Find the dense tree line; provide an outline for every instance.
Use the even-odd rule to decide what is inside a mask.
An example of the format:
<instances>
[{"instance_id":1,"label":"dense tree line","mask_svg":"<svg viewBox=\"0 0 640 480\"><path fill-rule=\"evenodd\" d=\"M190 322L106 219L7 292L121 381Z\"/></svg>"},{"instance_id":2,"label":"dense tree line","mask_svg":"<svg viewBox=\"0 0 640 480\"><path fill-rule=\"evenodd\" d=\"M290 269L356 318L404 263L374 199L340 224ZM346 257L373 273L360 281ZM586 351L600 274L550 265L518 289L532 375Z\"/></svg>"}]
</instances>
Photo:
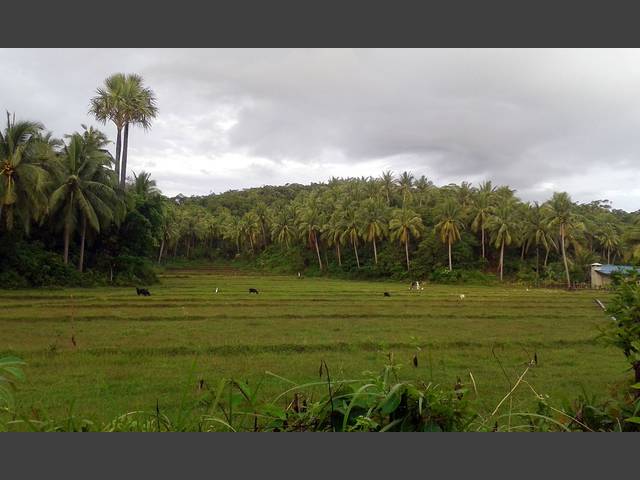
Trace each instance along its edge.
<instances>
[{"instance_id":1,"label":"dense tree line","mask_svg":"<svg viewBox=\"0 0 640 480\"><path fill-rule=\"evenodd\" d=\"M474 270L495 273L501 281L506 273L531 280L563 281L570 287L573 281L586 281L589 264L598 261L604 263L621 262L637 263L640 259L640 215L612 209L608 201L599 201L583 204L574 203L567 193L555 193L544 203L521 201L508 186L494 186L489 180L476 186L465 182L438 187L423 176L416 179L409 171L396 176L391 172L385 172L378 178L333 178L326 183L259 188L202 197L177 197L171 208L174 220L165 231L165 252L191 257L199 255L232 255L255 258L278 251L286 262L288 252L301 252L308 268L312 257L318 271L366 271L371 274L424 277L438 270L442 276L456 278L455 270Z\"/></svg>"},{"instance_id":2,"label":"dense tree line","mask_svg":"<svg viewBox=\"0 0 640 480\"><path fill-rule=\"evenodd\" d=\"M159 263L176 258L241 259L281 270L383 277L391 276L454 281L472 273L482 278L489 272L502 281L506 276L528 281L585 282L590 262L638 262L640 258L640 214L614 210L606 200L577 205L566 193L555 193L544 203L520 201L510 187L485 183L436 186L424 176L417 178L410 172L384 172L377 178L333 178L324 184L271 186L197 197L164 197L146 172L127 176L128 131L131 126L149 127L157 112L155 96L138 75L115 74L108 78L90 101L89 110L101 123L112 122L116 127L115 157L108 152L111 143L103 133L90 126L57 140L38 122L18 121L10 115L0 137L0 279L3 284L47 284L45 272L71 276L70 265L111 282L119 278L140 277L144 258Z\"/></svg>"}]
</instances>

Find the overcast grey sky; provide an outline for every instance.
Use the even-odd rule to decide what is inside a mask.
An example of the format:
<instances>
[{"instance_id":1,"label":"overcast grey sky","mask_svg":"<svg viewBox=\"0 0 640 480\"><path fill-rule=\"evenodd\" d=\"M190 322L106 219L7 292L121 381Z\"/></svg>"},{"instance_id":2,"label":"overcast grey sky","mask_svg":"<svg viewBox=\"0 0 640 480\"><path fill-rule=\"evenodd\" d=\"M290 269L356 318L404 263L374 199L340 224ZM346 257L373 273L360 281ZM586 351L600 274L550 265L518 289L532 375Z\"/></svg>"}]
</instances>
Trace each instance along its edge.
<instances>
[{"instance_id":1,"label":"overcast grey sky","mask_svg":"<svg viewBox=\"0 0 640 480\"><path fill-rule=\"evenodd\" d=\"M515 187L521 199L544 200L555 190L567 190L578 202L609 198L615 207L633 211L640 208L640 51L636 50L252 50L0 50L0 108L16 113L17 118L39 120L58 137L81 128L80 123L97 124L87 113L89 99L107 76L117 71L140 73L157 95L160 114L149 133L135 128L130 135L129 169L150 171L165 194L203 194L253 186L327 180L332 176L376 176L386 169L424 174L437 184L488 179ZM102 128L115 140L115 129L110 125Z\"/></svg>"}]
</instances>

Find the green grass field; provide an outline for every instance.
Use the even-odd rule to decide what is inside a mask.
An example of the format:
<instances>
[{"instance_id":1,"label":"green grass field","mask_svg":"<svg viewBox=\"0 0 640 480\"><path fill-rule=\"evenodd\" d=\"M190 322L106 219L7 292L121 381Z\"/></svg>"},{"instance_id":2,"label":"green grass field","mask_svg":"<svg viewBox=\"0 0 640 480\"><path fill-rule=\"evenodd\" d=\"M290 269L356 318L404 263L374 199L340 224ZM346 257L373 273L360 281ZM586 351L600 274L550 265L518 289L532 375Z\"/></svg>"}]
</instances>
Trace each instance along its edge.
<instances>
[{"instance_id":1,"label":"green grass field","mask_svg":"<svg viewBox=\"0 0 640 480\"><path fill-rule=\"evenodd\" d=\"M580 394L583 388L590 394L607 396L611 387L629 377L622 353L597 341L598 327L607 325L608 319L592 300L596 296L606 302L606 294L588 291L530 290L520 287L496 287L428 285L420 292L409 291L406 283L349 281L250 274L222 268L166 272L160 285L150 287L152 297L137 297L134 288L30 290L0 292L0 355L10 353L25 359L27 381L20 384L16 399L24 415L63 418L71 409L76 416L101 421L132 410L154 410L157 402L165 412L175 411L183 400L195 406L201 393L195 388L200 378L213 387L222 376L246 380L253 384L263 381L260 393L268 399L284 389L284 384L264 371L270 371L297 381L317 380L320 361L325 359L334 378L361 378L364 371L379 371L392 351L405 379L419 378L452 388L458 377L468 383L472 371L478 390L477 408L485 411L494 407L510 388L500 363L513 383L535 351L539 361L526 377L539 393L549 395L551 402L559 406ZM535 397L526 387L516 394L514 407L535 407ZM410 365L417 346L421 346L418 369ZM259 288L260 295L249 295L248 287ZM390 298L383 297L384 290L392 293Z\"/></svg>"}]
</instances>

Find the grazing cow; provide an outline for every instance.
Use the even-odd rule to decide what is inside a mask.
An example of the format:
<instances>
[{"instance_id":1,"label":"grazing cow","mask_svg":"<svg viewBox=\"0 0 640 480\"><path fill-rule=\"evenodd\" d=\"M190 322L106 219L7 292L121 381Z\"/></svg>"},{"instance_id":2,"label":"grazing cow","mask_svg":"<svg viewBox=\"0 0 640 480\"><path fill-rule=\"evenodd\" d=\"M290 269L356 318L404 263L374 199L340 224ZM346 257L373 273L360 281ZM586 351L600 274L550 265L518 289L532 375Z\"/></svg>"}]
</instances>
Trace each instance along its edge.
<instances>
[{"instance_id":1,"label":"grazing cow","mask_svg":"<svg viewBox=\"0 0 640 480\"><path fill-rule=\"evenodd\" d=\"M252 293L259 294L258 290L254 288L249 288L249 293Z\"/></svg>"},{"instance_id":2,"label":"grazing cow","mask_svg":"<svg viewBox=\"0 0 640 480\"><path fill-rule=\"evenodd\" d=\"M384 296L386 297L390 297L391 296L389 292L384 292Z\"/></svg>"},{"instance_id":3,"label":"grazing cow","mask_svg":"<svg viewBox=\"0 0 640 480\"><path fill-rule=\"evenodd\" d=\"M136 286L136 292L139 297L141 295L145 296L149 296L151 295L147 288L137 288Z\"/></svg>"},{"instance_id":4,"label":"grazing cow","mask_svg":"<svg viewBox=\"0 0 640 480\"><path fill-rule=\"evenodd\" d=\"M421 287L421 286L419 281L413 281L409 289L412 290L424 290L424 287Z\"/></svg>"}]
</instances>

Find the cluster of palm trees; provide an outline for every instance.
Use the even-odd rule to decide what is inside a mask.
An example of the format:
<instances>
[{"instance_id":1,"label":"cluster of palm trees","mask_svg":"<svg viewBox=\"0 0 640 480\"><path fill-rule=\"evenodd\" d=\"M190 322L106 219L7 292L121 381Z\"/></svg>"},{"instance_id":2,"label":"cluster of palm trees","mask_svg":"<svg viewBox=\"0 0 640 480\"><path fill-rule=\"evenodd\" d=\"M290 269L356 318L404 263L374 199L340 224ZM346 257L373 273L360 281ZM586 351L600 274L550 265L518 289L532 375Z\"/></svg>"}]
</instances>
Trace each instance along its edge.
<instances>
[{"instance_id":1,"label":"cluster of palm trees","mask_svg":"<svg viewBox=\"0 0 640 480\"><path fill-rule=\"evenodd\" d=\"M79 251L78 270L83 271L87 236L95 236L112 224L119 224L125 216L130 203L125 190L129 125L138 125L148 128L157 111L155 97L152 91L144 86L139 75L114 74L107 79L90 103L90 111L101 122L111 121L116 124L118 137L115 162L108 150L109 141L105 134L91 127L82 126L84 131L66 135L64 140L56 139L38 122L16 121L15 116L7 114L6 126L0 133L0 234L12 232L17 228L28 235L33 227L59 229L63 239L63 259L65 264L69 263L70 246L75 234L79 235ZM139 181L138 176L134 175L134 185ZM149 181L147 174L141 176Z\"/></svg>"},{"instance_id":2,"label":"cluster of palm trees","mask_svg":"<svg viewBox=\"0 0 640 480\"><path fill-rule=\"evenodd\" d=\"M571 285L570 264L586 260L622 258L622 243L629 245L627 257L631 258L638 243L630 232L640 238L637 215L625 220L604 204L575 205L566 193L555 193L545 204L522 202L515 195L515 191L505 186L495 188L489 180L477 186L466 183L437 187L424 176L417 179L407 171L396 177L387 170L378 178L331 179L328 183L316 184L300 192L289 201L278 199L269 204L256 197L254 207L233 212L228 207L217 205L215 200L223 200L225 195L193 199L175 208L182 221L171 223L172 234L166 238L176 250L180 240L190 251L196 242L213 242L226 241L234 246L236 253L256 254L270 243L278 243L286 250L303 243L312 251L321 270L328 266L327 250L333 250L336 266L342 266L344 248L353 251L356 269L362 266L362 249L367 248L372 254L373 265L377 265L380 246L387 241L402 248L406 271L411 271L411 254L416 251L421 240L433 235L447 247L449 271L454 268L453 247L463 240L462 231L467 230L479 240L478 256L503 279L506 255L519 256L522 261L529 260L535 250L535 271L538 276L542 265L546 267L551 254L563 262L567 284ZM623 230L628 233L623 241Z\"/></svg>"}]
</instances>

